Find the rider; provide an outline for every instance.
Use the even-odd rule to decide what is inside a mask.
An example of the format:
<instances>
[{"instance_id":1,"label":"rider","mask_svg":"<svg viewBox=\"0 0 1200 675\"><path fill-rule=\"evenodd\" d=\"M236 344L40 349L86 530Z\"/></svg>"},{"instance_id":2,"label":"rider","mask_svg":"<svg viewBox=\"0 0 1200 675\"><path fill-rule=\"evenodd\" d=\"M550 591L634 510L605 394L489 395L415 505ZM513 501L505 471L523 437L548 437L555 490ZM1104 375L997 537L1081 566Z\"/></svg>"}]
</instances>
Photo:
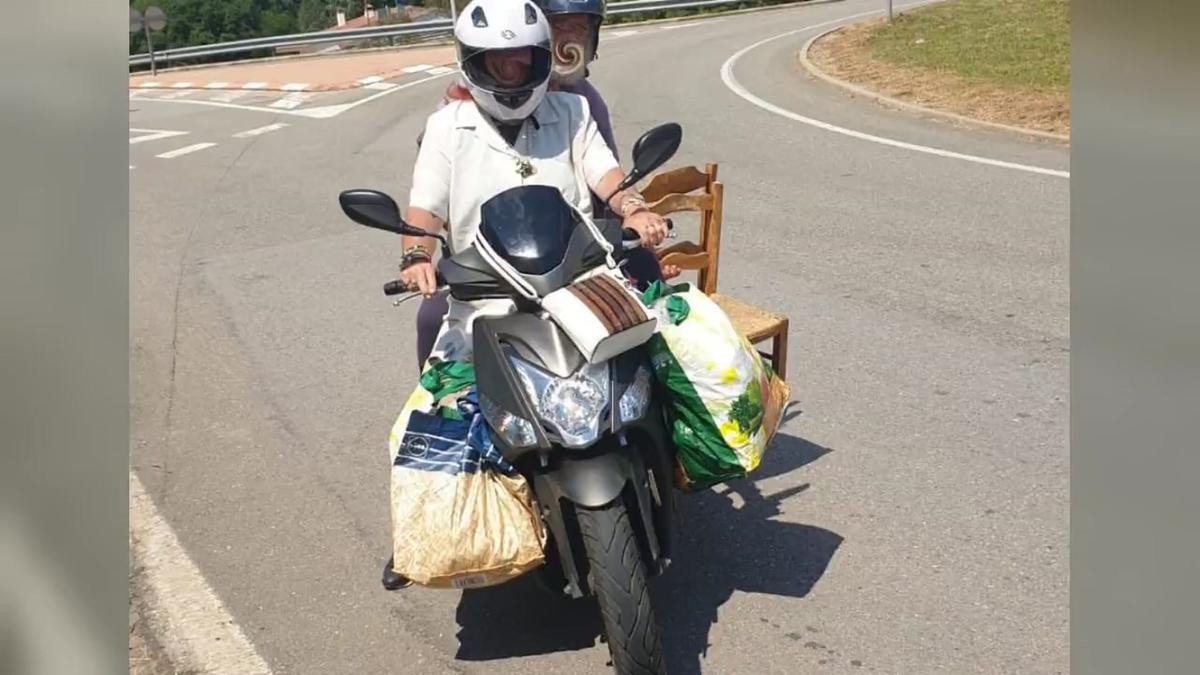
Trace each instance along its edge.
<instances>
[{"instance_id":1,"label":"rider","mask_svg":"<svg viewBox=\"0 0 1200 675\"><path fill-rule=\"evenodd\" d=\"M668 233L664 219L650 211L637 191L631 188L612 194L625 175L601 136L585 98L574 94L548 90L552 67L550 27L543 13L531 0L472 0L462 11L454 25L459 63L470 99L455 99L429 116L414 170L406 222L428 231L447 231L451 254L471 244L480 223L480 206L495 194L520 185L549 185L560 189L567 201L584 214L592 215L592 193L609 196L606 204L622 221L622 226L637 232L644 247L657 246ZM428 297L436 293L436 274L432 263L433 237L403 237L402 280ZM472 319L487 308L451 299L437 339L438 352L454 355L458 346L466 345ZM392 569L389 559L382 582L390 591L407 585L407 580Z\"/></svg>"},{"instance_id":2,"label":"rider","mask_svg":"<svg viewBox=\"0 0 1200 675\"><path fill-rule=\"evenodd\" d=\"M605 18L605 0L535 0L550 24L551 30L553 62L549 89L579 94L585 98L601 135L616 159L620 156L613 131L607 105L600 93L588 80L588 66L596 57L599 39L599 30ZM435 338L448 309L446 298L441 294L422 299L416 315L418 368L422 368L432 350ZM672 278L680 273L676 266L660 268L656 255L650 249L639 249L627 253L625 271L644 285L658 278ZM455 100L468 100L472 97L467 86L455 81L448 87L442 101L443 106ZM595 198L593 204L593 216L600 216L603 208L602 200ZM418 139L418 147L424 136L423 130Z\"/></svg>"}]
</instances>

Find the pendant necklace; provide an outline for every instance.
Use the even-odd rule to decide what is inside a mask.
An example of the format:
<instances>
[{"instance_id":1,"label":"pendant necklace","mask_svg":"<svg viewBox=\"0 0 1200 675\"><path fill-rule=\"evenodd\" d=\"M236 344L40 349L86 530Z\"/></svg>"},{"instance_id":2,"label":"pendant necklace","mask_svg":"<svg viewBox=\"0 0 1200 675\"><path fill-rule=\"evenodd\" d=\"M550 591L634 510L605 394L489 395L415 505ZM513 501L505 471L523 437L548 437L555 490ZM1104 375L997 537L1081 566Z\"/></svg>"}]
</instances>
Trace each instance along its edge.
<instances>
[{"instance_id":1,"label":"pendant necklace","mask_svg":"<svg viewBox=\"0 0 1200 675\"><path fill-rule=\"evenodd\" d=\"M515 147L513 147L516 163L516 173L524 180L535 174L536 170L531 161L519 153ZM526 142L522 145L528 146L528 139L527 132L523 124L520 134L519 140Z\"/></svg>"}]
</instances>

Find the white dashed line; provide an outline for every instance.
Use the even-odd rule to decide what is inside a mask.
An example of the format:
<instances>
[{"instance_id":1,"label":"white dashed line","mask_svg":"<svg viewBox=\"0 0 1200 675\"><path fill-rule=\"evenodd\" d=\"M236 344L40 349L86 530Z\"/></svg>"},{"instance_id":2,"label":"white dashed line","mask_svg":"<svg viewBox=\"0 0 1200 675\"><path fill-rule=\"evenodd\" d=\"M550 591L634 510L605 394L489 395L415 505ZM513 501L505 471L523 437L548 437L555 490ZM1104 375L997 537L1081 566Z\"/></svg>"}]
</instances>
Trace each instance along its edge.
<instances>
[{"instance_id":1,"label":"white dashed line","mask_svg":"<svg viewBox=\"0 0 1200 675\"><path fill-rule=\"evenodd\" d=\"M152 88L156 88L160 87L160 83L156 82L144 82L139 85L140 88L147 89Z\"/></svg>"},{"instance_id":2,"label":"white dashed line","mask_svg":"<svg viewBox=\"0 0 1200 675\"><path fill-rule=\"evenodd\" d=\"M240 132L234 134L233 137L238 138L245 138L257 136L284 128L289 125L285 123L275 123L272 124L252 129Z\"/></svg>"},{"instance_id":3,"label":"white dashed line","mask_svg":"<svg viewBox=\"0 0 1200 675\"><path fill-rule=\"evenodd\" d=\"M638 33L641 31L634 29L628 29L626 30L620 30L609 33L606 37L612 39L630 36Z\"/></svg>"},{"instance_id":4,"label":"white dashed line","mask_svg":"<svg viewBox=\"0 0 1200 675\"><path fill-rule=\"evenodd\" d=\"M207 89L224 89L228 87L228 82L210 82L204 87Z\"/></svg>"},{"instance_id":5,"label":"white dashed line","mask_svg":"<svg viewBox=\"0 0 1200 675\"><path fill-rule=\"evenodd\" d=\"M289 83L284 85L281 89L284 91L302 91L310 86L308 83Z\"/></svg>"},{"instance_id":6,"label":"white dashed line","mask_svg":"<svg viewBox=\"0 0 1200 675\"><path fill-rule=\"evenodd\" d=\"M442 75L451 73L456 71L457 69L443 66L438 66L440 67L431 68L426 72L430 75Z\"/></svg>"},{"instance_id":7,"label":"white dashed line","mask_svg":"<svg viewBox=\"0 0 1200 675\"><path fill-rule=\"evenodd\" d=\"M236 673L243 675L271 675L271 670L184 550L172 528L162 517L136 475L131 472L129 478L129 526L130 548L156 601L151 616L153 626L164 638L162 643L175 666L188 672Z\"/></svg>"},{"instance_id":8,"label":"white dashed line","mask_svg":"<svg viewBox=\"0 0 1200 675\"><path fill-rule=\"evenodd\" d=\"M424 72L430 70L434 66L423 64L418 64L412 66L406 67L402 69L402 72L409 74Z\"/></svg>"},{"instance_id":9,"label":"white dashed line","mask_svg":"<svg viewBox=\"0 0 1200 675\"><path fill-rule=\"evenodd\" d=\"M192 87L192 82L178 82L173 84L172 83L172 88L179 89L186 89Z\"/></svg>"},{"instance_id":10,"label":"white dashed line","mask_svg":"<svg viewBox=\"0 0 1200 675\"><path fill-rule=\"evenodd\" d=\"M212 147L218 144L211 142L201 142L156 155L157 158L170 159L185 155Z\"/></svg>"},{"instance_id":11,"label":"white dashed line","mask_svg":"<svg viewBox=\"0 0 1200 675\"><path fill-rule=\"evenodd\" d=\"M362 86L365 89L380 91L386 91L395 88L398 84L387 82L377 82Z\"/></svg>"},{"instance_id":12,"label":"white dashed line","mask_svg":"<svg viewBox=\"0 0 1200 675\"><path fill-rule=\"evenodd\" d=\"M358 83L365 86L380 82L385 78L381 77L383 76L373 75L358 80Z\"/></svg>"},{"instance_id":13,"label":"white dashed line","mask_svg":"<svg viewBox=\"0 0 1200 675\"><path fill-rule=\"evenodd\" d=\"M162 130L148 129L140 129L132 128L128 131L132 133L143 134L129 139L130 145L134 144L168 138L187 134L189 132L183 131Z\"/></svg>"},{"instance_id":14,"label":"white dashed line","mask_svg":"<svg viewBox=\"0 0 1200 675\"><path fill-rule=\"evenodd\" d=\"M247 90L251 90L264 89L268 84L264 82L251 82L243 85L241 89Z\"/></svg>"},{"instance_id":15,"label":"white dashed line","mask_svg":"<svg viewBox=\"0 0 1200 675\"><path fill-rule=\"evenodd\" d=\"M192 95L196 91L188 89L182 89L162 94L159 98L162 100L171 100L184 98Z\"/></svg>"}]
</instances>

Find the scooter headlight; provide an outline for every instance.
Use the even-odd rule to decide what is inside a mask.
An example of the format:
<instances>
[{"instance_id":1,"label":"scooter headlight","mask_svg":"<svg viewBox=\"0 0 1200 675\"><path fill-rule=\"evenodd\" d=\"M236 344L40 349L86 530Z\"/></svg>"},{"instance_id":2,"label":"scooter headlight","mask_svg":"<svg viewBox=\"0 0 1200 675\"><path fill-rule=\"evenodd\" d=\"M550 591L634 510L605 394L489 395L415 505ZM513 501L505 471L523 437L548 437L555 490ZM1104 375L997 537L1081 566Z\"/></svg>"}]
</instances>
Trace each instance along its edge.
<instances>
[{"instance_id":1,"label":"scooter headlight","mask_svg":"<svg viewBox=\"0 0 1200 675\"><path fill-rule=\"evenodd\" d=\"M609 403L609 375L607 363L588 365L568 378L558 378L509 353L508 357L515 370L529 399L533 402L540 417L557 431L566 447L583 447L595 441L600 436L600 424L602 416Z\"/></svg>"},{"instance_id":2,"label":"scooter headlight","mask_svg":"<svg viewBox=\"0 0 1200 675\"><path fill-rule=\"evenodd\" d=\"M522 448L536 445L537 439L533 425L529 420L506 411L490 398L484 394L480 392L480 401L483 414L493 429L498 432L511 447Z\"/></svg>"}]
</instances>

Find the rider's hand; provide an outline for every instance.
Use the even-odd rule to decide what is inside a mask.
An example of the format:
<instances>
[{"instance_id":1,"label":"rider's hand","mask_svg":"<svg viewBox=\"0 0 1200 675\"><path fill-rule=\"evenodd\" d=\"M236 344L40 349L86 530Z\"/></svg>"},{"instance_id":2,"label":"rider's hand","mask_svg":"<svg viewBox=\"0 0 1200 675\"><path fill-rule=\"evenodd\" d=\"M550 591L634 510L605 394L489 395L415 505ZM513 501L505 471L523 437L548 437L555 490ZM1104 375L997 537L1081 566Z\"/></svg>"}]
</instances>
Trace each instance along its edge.
<instances>
[{"instance_id":1,"label":"rider's hand","mask_svg":"<svg viewBox=\"0 0 1200 675\"><path fill-rule=\"evenodd\" d=\"M681 269L675 265L662 265L661 269L663 280L669 280L678 277L681 273Z\"/></svg>"},{"instance_id":2,"label":"rider's hand","mask_svg":"<svg viewBox=\"0 0 1200 675\"><path fill-rule=\"evenodd\" d=\"M407 285L410 290L419 291L426 297L430 297L435 294L437 287L435 268L432 262L417 262L401 271L401 278Z\"/></svg>"},{"instance_id":3,"label":"rider's hand","mask_svg":"<svg viewBox=\"0 0 1200 675\"><path fill-rule=\"evenodd\" d=\"M640 235L642 247L654 248L666 238L668 231L666 221L663 217L648 210L644 209L632 214L624 219L622 226L636 231Z\"/></svg>"}]
</instances>

